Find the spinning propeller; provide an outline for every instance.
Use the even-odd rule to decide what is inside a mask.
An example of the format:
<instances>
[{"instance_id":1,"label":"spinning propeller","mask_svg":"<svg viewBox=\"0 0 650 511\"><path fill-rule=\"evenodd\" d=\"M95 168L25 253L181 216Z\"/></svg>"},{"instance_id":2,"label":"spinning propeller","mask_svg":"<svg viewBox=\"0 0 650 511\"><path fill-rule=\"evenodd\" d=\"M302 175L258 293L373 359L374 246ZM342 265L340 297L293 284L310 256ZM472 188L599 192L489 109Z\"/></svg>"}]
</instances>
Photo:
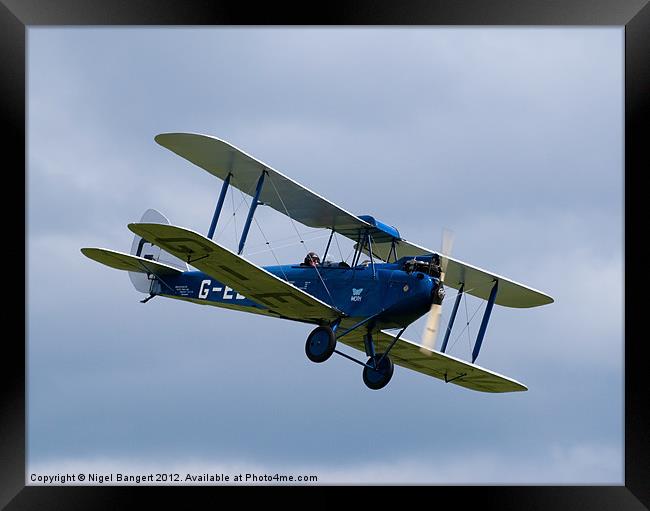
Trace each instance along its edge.
<instances>
[{"instance_id":1,"label":"spinning propeller","mask_svg":"<svg viewBox=\"0 0 650 511\"><path fill-rule=\"evenodd\" d=\"M434 299L427 317L426 324L422 339L422 343L425 348L420 348L420 352L430 355L430 350L433 350L438 334L442 309L442 295L439 300ZM444 228L442 235L442 243L440 257L440 290L444 282L445 275L448 262L447 256L451 255L454 237L453 232ZM441 303L436 303L438 300Z\"/></svg>"}]
</instances>

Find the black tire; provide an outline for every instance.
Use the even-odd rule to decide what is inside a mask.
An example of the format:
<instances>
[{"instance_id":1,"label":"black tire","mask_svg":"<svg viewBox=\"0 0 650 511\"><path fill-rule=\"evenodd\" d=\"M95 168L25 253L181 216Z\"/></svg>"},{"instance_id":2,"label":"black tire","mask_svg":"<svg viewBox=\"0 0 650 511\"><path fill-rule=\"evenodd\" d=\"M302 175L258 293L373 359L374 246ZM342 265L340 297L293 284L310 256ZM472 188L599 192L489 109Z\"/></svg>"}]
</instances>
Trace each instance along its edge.
<instances>
[{"instance_id":1,"label":"black tire","mask_svg":"<svg viewBox=\"0 0 650 511\"><path fill-rule=\"evenodd\" d=\"M327 360L333 353L336 347L336 340L333 330L328 326L319 326L311 332L306 341L305 348L306 355L312 362L321 363Z\"/></svg>"},{"instance_id":2,"label":"black tire","mask_svg":"<svg viewBox=\"0 0 650 511\"><path fill-rule=\"evenodd\" d=\"M391 380L394 370L394 364L390 357L386 355L381 362L380 366L375 369L364 367L363 372L363 381L367 387L373 390L378 390L386 386ZM379 362L383 354L379 353L374 356L375 361ZM367 363L371 365L373 362L373 358L369 358Z\"/></svg>"}]
</instances>

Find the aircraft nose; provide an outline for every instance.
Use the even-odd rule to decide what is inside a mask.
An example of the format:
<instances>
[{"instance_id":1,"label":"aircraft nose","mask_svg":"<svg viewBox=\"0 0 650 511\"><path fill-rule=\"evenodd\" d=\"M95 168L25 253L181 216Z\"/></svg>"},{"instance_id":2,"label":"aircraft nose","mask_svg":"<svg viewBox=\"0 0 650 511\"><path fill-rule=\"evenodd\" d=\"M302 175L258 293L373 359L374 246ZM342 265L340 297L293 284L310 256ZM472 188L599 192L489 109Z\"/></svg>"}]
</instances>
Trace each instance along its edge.
<instances>
[{"instance_id":1,"label":"aircraft nose","mask_svg":"<svg viewBox=\"0 0 650 511\"><path fill-rule=\"evenodd\" d=\"M437 288L437 281L425 274L421 273L418 273L413 276L413 280L411 284L413 295L417 296L419 300L425 301L428 308L433 301Z\"/></svg>"},{"instance_id":2,"label":"aircraft nose","mask_svg":"<svg viewBox=\"0 0 650 511\"><path fill-rule=\"evenodd\" d=\"M420 272L419 272L414 275L415 282L420 289L429 293L432 293L436 287L437 281L430 276Z\"/></svg>"}]
</instances>

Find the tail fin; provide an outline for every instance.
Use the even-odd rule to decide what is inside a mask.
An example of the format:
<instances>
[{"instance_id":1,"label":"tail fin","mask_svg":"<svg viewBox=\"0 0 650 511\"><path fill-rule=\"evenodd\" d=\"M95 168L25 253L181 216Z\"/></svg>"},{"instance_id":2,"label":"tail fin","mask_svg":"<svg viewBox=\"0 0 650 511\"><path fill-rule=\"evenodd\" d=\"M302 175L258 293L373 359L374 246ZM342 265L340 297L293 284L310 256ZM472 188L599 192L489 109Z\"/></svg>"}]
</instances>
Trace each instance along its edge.
<instances>
[{"instance_id":1,"label":"tail fin","mask_svg":"<svg viewBox=\"0 0 650 511\"><path fill-rule=\"evenodd\" d=\"M166 264L179 269L181 271L188 271L189 267L185 262L154 245L137 235L135 235L132 244L130 254ZM135 289L143 293L150 293L152 282L144 273L129 272L130 279ZM142 223L156 223L170 225L169 220L159 212L153 209L148 209L143 215L140 221Z\"/></svg>"}]
</instances>

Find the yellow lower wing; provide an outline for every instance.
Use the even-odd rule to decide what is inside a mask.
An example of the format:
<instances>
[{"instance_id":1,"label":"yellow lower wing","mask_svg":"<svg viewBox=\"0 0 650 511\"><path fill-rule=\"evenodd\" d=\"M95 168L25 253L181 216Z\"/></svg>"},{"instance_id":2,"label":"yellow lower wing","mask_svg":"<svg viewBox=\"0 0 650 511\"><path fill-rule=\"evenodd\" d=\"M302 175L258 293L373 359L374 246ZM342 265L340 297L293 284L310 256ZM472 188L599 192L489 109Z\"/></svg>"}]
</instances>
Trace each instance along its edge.
<instances>
[{"instance_id":1,"label":"yellow lower wing","mask_svg":"<svg viewBox=\"0 0 650 511\"><path fill-rule=\"evenodd\" d=\"M390 358L398 365L475 391L498 393L524 391L528 390L526 386L512 379L476 365L434 350L430 350L400 337L389 353ZM363 336L366 329L359 329L344 336L338 341L361 351L365 352ZM377 353L381 353L394 340L395 335L385 331L381 331L373 334ZM427 353L420 352L422 347Z\"/></svg>"},{"instance_id":2,"label":"yellow lower wing","mask_svg":"<svg viewBox=\"0 0 650 511\"><path fill-rule=\"evenodd\" d=\"M237 291L266 307L272 312L285 318L316 323L335 320L343 314L338 310L256 265L198 233L190 230L170 225L151 223L133 223L128 225L129 229L138 235Z\"/></svg>"}]
</instances>

